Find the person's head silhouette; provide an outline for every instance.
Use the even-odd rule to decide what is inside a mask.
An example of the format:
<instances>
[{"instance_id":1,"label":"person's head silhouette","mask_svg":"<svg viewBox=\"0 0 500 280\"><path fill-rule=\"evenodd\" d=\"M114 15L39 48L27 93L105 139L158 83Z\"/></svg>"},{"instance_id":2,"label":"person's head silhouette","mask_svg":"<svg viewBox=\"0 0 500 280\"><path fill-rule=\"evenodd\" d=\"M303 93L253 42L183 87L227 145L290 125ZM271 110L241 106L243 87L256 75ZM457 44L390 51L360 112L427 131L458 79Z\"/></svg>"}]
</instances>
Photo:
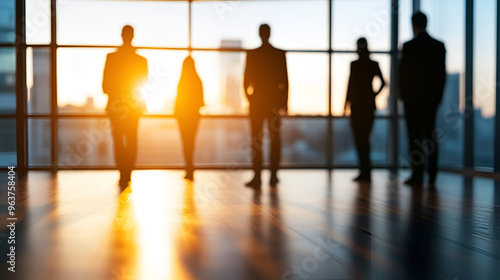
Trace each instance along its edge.
<instances>
[{"instance_id":1,"label":"person's head silhouette","mask_svg":"<svg viewBox=\"0 0 500 280\"><path fill-rule=\"evenodd\" d=\"M269 39L271 34L271 29L269 25L267 24L263 24L260 26L259 33L263 44L267 44L269 43Z\"/></svg>"},{"instance_id":2,"label":"person's head silhouette","mask_svg":"<svg viewBox=\"0 0 500 280\"><path fill-rule=\"evenodd\" d=\"M128 25L125 25L122 30L122 34L123 44L126 46L130 46L132 45L132 41L134 37L134 30L132 26Z\"/></svg>"},{"instance_id":3,"label":"person's head silhouette","mask_svg":"<svg viewBox=\"0 0 500 280\"><path fill-rule=\"evenodd\" d=\"M360 58L368 58L370 53L368 47L368 43L366 38L362 37L363 38L358 39L357 44L357 53L359 54Z\"/></svg>"},{"instance_id":4,"label":"person's head silhouette","mask_svg":"<svg viewBox=\"0 0 500 280\"><path fill-rule=\"evenodd\" d=\"M426 31L427 24L428 22L427 17L424 13L420 12L417 12L412 18L413 29L414 33L416 36Z\"/></svg>"},{"instance_id":5,"label":"person's head silhouette","mask_svg":"<svg viewBox=\"0 0 500 280\"><path fill-rule=\"evenodd\" d=\"M191 56L187 56L189 57L186 57L183 63L183 67L182 72L186 74L196 73L195 61L194 60Z\"/></svg>"}]
</instances>

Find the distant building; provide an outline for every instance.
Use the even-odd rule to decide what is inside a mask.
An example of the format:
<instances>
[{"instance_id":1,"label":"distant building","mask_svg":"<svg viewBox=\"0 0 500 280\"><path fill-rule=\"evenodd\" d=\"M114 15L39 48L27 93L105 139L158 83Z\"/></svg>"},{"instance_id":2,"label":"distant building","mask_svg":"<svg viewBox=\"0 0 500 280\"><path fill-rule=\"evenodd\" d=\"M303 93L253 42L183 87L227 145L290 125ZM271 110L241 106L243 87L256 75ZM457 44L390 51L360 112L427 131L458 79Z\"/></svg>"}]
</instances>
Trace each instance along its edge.
<instances>
[{"instance_id":1,"label":"distant building","mask_svg":"<svg viewBox=\"0 0 500 280\"><path fill-rule=\"evenodd\" d=\"M15 84L16 80L15 71L11 72L0 72L0 113L5 114L15 114L15 106L16 102L15 95L16 89ZM4 64L4 58L3 55L0 55L0 64Z\"/></svg>"},{"instance_id":2,"label":"distant building","mask_svg":"<svg viewBox=\"0 0 500 280\"><path fill-rule=\"evenodd\" d=\"M438 110L436 118L436 128L442 131L442 136L439 136L445 140L441 143L439 153L442 155L438 158L441 166L454 166L463 161L463 111L460 105L461 83L461 73L451 73L447 75L446 84L441 105Z\"/></svg>"},{"instance_id":3,"label":"distant building","mask_svg":"<svg viewBox=\"0 0 500 280\"><path fill-rule=\"evenodd\" d=\"M243 99L243 88L242 84L243 68L243 56L241 52L234 52L221 52L221 103L223 110L230 114L244 114ZM239 40L221 40L221 48L232 49L241 49L243 43Z\"/></svg>"},{"instance_id":4,"label":"distant building","mask_svg":"<svg viewBox=\"0 0 500 280\"><path fill-rule=\"evenodd\" d=\"M3 70L0 74L0 113L5 114L15 114L15 83L16 79L15 72L15 51L11 48L6 48L0 51L0 64ZM16 164L16 125L15 120L1 120L0 123L0 148L0 164L4 166ZM15 1L0 1L0 43L13 43L15 40Z\"/></svg>"},{"instance_id":5,"label":"distant building","mask_svg":"<svg viewBox=\"0 0 500 280\"><path fill-rule=\"evenodd\" d=\"M0 42L15 42L15 1L0 1Z\"/></svg>"},{"instance_id":6,"label":"distant building","mask_svg":"<svg viewBox=\"0 0 500 280\"><path fill-rule=\"evenodd\" d=\"M50 52L46 49L29 48L27 55L27 63L32 64L26 69L31 71L27 73L27 83L28 97L27 104L29 113L42 114L50 113Z\"/></svg>"},{"instance_id":7,"label":"distant building","mask_svg":"<svg viewBox=\"0 0 500 280\"><path fill-rule=\"evenodd\" d=\"M479 108L474 111L474 166L485 167L493 167L494 156L493 153L495 139L494 135L495 123L495 118L493 117L485 118Z\"/></svg>"}]
</instances>

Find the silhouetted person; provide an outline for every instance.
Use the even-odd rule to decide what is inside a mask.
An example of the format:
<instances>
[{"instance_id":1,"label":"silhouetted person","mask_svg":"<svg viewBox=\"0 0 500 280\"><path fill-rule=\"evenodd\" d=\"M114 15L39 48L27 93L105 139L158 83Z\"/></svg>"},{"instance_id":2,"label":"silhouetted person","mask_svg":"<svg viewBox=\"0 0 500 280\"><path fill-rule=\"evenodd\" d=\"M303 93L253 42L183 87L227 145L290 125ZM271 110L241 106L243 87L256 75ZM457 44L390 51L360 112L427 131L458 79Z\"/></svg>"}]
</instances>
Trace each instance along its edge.
<instances>
[{"instance_id":1,"label":"silhouetted person","mask_svg":"<svg viewBox=\"0 0 500 280\"><path fill-rule=\"evenodd\" d=\"M374 118L374 113L376 109L375 97L380 93L385 86L385 82L378 63L370 59L367 40L361 37L357 42L357 51L359 55L359 59L351 63L351 71L346 98L346 107L350 103L351 113L351 124L354 136L356 147L358 154L360 173L358 177L353 180L357 181L371 181L370 142L370 134L373 126ZM375 77L379 77L381 81L381 88L376 92L374 92L372 84Z\"/></svg>"},{"instance_id":2,"label":"silhouetted person","mask_svg":"<svg viewBox=\"0 0 500 280\"><path fill-rule=\"evenodd\" d=\"M184 61L183 64L181 76L178 86L175 107L175 115L179 124L179 126L183 142L184 154L186 165L186 174L185 178L189 180L193 180L193 174L194 170L193 161L193 156L195 144L195 140L200 116L199 109L204 106L203 89L201 80L196 70L194 59L189 55Z\"/></svg>"},{"instance_id":3,"label":"silhouetted person","mask_svg":"<svg viewBox=\"0 0 500 280\"><path fill-rule=\"evenodd\" d=\"M252 142L253 169L255 173L254 178L245 185L258 188L261 184L263 122L267 119L271 143L271 153L270 164L271 174L270 185L275 186L278 182L277 172L280 164L281 142L280 134L281 124L281 114L287 112L288 92L288 77L285 52L282 50L274 48L269 42L271 31L269 25L265 24L260 26L260 36L262 40L262 47L247 52L246 67L244 77L244 89L249 102L249 107L251 124Z\"/></svg>"},{"instance_id":4,"label":"silhouetted person","mask_svg":"<svg viewBox=\"0 0 500 280\"><path fill-rule=\"evenodd\" d=\"M128 25L123 27L122 33L123 45L115 52L108 54L107 57L103 77L103 92L109 95L108 102L106 110L110 119L114 144L116 165L120 172L120 185L126 185L130 180L131 173L134 167L137 153L137 131L139 118L145 109L144 101L139 97L139 87L147 81L148 75L148 69L147 60L143 57L135 53L135 48L131 45L134 35L134 29Z\"/></svg>"},{"instance_id":5,"label":"silhouetted person","mask_svg":"<svg viewBox=\"0 0 500 280\"><path fill-rule=\"evenodd\" d=\"M438 146L435 134L436 113L442 98L446 79L445 58L446 51L444 44L434 39L426 32L427 18L424 14L419 12L412 17L413 27L415 38L404 44L399 76L400 82L401 98L404 103L410 151L410 158L413 174L405 183L412 185L417 185L423 183L423 174L426 157L428 158L429 184L433 185L437 176ZM428 146L424 151L423 146ZM425 139L427 144L423 145Z\"/></svg>"}]
</instances>

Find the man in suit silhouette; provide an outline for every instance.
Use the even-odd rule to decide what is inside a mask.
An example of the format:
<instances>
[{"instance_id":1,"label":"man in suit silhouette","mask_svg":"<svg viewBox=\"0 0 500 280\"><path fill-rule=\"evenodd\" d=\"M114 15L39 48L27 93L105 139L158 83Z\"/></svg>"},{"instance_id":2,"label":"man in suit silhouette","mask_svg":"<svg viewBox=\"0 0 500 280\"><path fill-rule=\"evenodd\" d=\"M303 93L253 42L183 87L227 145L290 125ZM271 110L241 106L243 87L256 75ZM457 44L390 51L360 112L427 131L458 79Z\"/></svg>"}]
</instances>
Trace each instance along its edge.
<instances>
[{"instance_id":1,"label":"man in suit silhouette","mask_svg":"<svg viewBox=\"0 0 500 280\"><path fill-rule=\"evenodd\" d=\"M413 29L415 35L414 39L404 44L399 76L400 90L405 109L410 151L410 160L413 172L411 178L404 183L417 186L423 182L424 165L428 156L429 185L434 185L437 174L438 152L438 143L435 132L436 113L442 99L446 79L445 58L446 51L444 44L434 39L426 32L427 18L423 13L419 12L412 17Z\"/></svg>"},{"instance_id":2,"label":"man in suit silhouette","mask_svg":"<svg viewBox=\"0 0 500 280\"><path fill-rule=\"evenodd\" d=\"M115 159L117 167L120 171L120 185L125 185L130 181L131 173L134 167L137 153L137 133L139 117L145 109L145 105L139 94L141 86L147 81L148 75L148 67L147 60L136 53L132 43L134 35L134 29L128 25L123 27L122 32L123 45L115 52L108 54L105 65L102 85L104 93L108 95L108 103L106 109L111 122L111 126L114 143Z\"/></svg>"},{"instance_id":3,"label":"man in suit silhouette","mask_svg":"<svg viewBox=\"0 0 500 280\"><path fill-rule=\"evenodd\" d=\"M255 173L254 178L245 185L252 187L260 187L261 183L262 157L262 147L263 125L265 119L268 123L269 134L271 141L271 153L270 164L271 174L270 185L275 186L278 182L277 172L280 164L281 148L281 139L280 135L281 123L281 114L287 113L288 93L288 77L285 51L275 48L270 44L269 40L271 33L269 25L265 24L260 26L260 35L262 42L262 46L247 53L246 66L244 77L244 89L249 102L249 107L251 124L252 142L253 169Z\"/></svg>"}]
</instances>

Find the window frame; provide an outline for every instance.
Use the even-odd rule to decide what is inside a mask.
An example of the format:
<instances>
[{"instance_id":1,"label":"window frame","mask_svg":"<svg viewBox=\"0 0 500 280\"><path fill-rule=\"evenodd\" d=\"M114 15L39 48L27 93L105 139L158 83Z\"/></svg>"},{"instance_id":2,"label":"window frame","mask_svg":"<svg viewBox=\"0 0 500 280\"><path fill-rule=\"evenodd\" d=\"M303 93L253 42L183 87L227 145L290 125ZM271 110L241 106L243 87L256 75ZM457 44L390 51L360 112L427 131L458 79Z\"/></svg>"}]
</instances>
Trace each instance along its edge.
<instances>
[{"instance_id":1,"label":"window frame","mask_svg":"<svg viewBox=\"0 0 500 280\"><path fill-rule=\"evenodd\" d=\"M0 47L17 47L16 96L16 114L6 114L0 115L1 119L17 118L17 142L25 145L17 145L18 167L29 169L57 170L61 168L58 164L57 158L58 124L60 119L83 118L101 118L106 116L91 114L67 115L59 114L57 100L57 48L115 48L119 46L103 45L63 45L57 44L57 0L50 0L51 10L50 42L46 44L26 44L25 33L26 23L22 20L25 15L25 1L16 1L16 43L0 43ZM401 0L385 0L390 2L390 6L392 10L390 24L390 50L372 52L390 55L391 59L390 80L389 115L377 116L376 119L389 119L387 164L375 166L395 170L402 166L398 158L399 140L399 121L405 117L398 112L397 92L394 81L398 62L399 27L400 21L399 5ZM26 107L26 51L28 47L36 48L41 47L50 49L50 114L27 114ZM332 115L332 55L340 53L355 53L355 51L332 49L333 32L333 2L338 0L317 0L321 1L327 1L329 6L328 27L328 50L284 50L288 52L309 53L328 53L329 76L328 97L328 115L324 116L296 115L285 117L290 119L301 118L318 118L327 120L327 137L325 150L327 154L327 164L311 168L349 168L353 166L342 164L333 164L333 126L336 119L343 119L347 117ZM43 167L28 166L27 157L27 119L49 119L51 124L51 164ZM189 46L185 48L138 46L139 49L179 50L194 51L212 51L216 52L229 51L248 51L244 49L204 48L192 48L192 3L199 0L186 0L189 4L188 14L189 28ZM468 67L473 64L472 45L466 44L465 64L466 74L466 97L472 96L470 78L472 74ZM472 127L470 120L465 121L464 154L473 154L471 137L467 133ZM466 25L464 31L467 39L471 38L473 23L473 14L466 9ZM227 119L248 117L243 115L207 115L202 118ZM500 142L499 131L500 117L496 115L496 130L495 147L500 147ZM500 171L500 148L495 150L495 170ZM144 118L173 118L173 115L160 115L154 114L144 116ZM100 166L71 166L72 169L96 169ZM420 10L420 0L413 0L413 12ZM473 167L469 162L470 157L464 156L464 168ZM284 168L306 168L311 167L298 164L293 166L284 166ZM497 43L497 81L500 80L498 72L499 48ZM466 0L466 7L472 7L473 0ZM166 165L160 168L174 168ZM245 169L250 166L240 166ZM497 42L498 38L499 29L497 30ZM497 12L497 23L499 21ZM497 84L497 95L499 89ZM499 102L497 98L497 109ZM220 168L227 168L227 165Z\"/></svg>"}]
</instances>

